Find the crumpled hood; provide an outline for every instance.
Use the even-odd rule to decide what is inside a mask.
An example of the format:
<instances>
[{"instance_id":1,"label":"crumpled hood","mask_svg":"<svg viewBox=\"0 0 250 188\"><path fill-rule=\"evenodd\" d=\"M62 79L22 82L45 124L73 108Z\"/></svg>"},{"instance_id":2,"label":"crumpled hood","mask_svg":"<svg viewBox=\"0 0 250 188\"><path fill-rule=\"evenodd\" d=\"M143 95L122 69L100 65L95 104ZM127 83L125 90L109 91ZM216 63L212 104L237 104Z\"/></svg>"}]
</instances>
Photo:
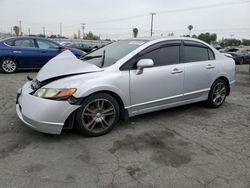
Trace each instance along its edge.
<instances>
[{"instance_id":1,"label":"crumpled hood","mask_svg":"<svg viewBox=\"0 0 250 188\"><path fill-rule=\"evenodd\" d=\"M36 79L41 82L45 80L53 78L58 77L76 74L87 73L100 71L104 70L95 65L84 62L76 58L74 54L68 50L66 50L61 53L55 57L50 60L49 62L44 65L38 73Z\"/></svg>"}]
</instances>

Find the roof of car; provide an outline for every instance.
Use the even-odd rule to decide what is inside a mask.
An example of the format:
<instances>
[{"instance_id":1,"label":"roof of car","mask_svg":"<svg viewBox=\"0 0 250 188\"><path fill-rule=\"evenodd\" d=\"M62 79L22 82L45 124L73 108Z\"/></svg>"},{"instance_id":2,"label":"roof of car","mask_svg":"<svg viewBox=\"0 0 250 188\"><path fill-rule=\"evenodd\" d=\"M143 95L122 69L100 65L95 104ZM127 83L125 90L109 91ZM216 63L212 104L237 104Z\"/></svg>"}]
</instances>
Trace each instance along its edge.
<instances>
[{"instance_id":1,"label":"roof of car","mask_svg":"<svg viewBox=\"0 0 250 188\"><path fill-rule=\"evenodd\" d=\"M146 37L130 38L125 40L142 40L147 41L162 40L189 40L194 41L201 42L201 40L190 37L185 37L169 36L157 36L153 37Z\"/></svg>"},{"instance_id":2,"label":"roof of car","mask_svg":"<svg viewBox=\"0 0 250 188\"><path fill-rule=\"evenodd\" d=\"M46 38L41 37L31 36L15 36L17 37L12 37L6 38L3 40L17 39L28 39L26 38L35 39L40 39L51 40Z\"/></svg>"}]
</instances>

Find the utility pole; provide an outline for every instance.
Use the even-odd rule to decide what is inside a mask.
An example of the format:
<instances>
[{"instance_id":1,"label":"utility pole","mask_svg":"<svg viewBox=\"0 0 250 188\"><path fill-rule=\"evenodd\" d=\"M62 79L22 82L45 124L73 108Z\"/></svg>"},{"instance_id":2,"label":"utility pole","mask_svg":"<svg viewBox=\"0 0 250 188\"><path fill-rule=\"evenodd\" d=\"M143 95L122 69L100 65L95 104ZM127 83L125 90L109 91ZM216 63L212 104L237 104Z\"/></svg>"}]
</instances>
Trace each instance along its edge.
<instances>
[{"instance_id":1,"label":"utility pole","mask_svg":"<svg viewBox=\"0 0 250 188\"><path fill-rule=\"evenodd\" d=\"M45 38L45 27L43 27L43 34Z\"/></svg>"},{"instance_id":2,"label":"utility pole","mask_svg":"<svg viewBox=\"0 0 250 188\"><path fill-rule=\"evenodd\" d=\"M22 29L21 20L19 20L19 24L20 34L22 37Z\"/></svg>"},{"instance_id":3,"label":"utility pole","mask_svg":"<svg viewBox=\"0 0 250 188\"><path fill-rule=\"evenodd\" d=\"M30 37L30 28L28 28L28 31Z\"/></svg>"},{"instance_id":4,"label":"utility pole","mask_svg":"<svg viewBox=\"0 0 250 188\"><path fill-rule=\"evenodd\" d=\"M82 33L83 37L81 38L84 38L84 33L85 25L87 24L83 23L82 24Z\"/></svg>"},{"instance_id":5,"label":"utility pole","mask_svg":"<svg viewBox=\"0 0 250 188\"><path fill-rule=\"evenodd\" d=\"M150 36L154 35L153 34L153 18L155 14L156 16L156 13L150 13L151 17L151 29Z\"/></svg>"},{"instance_id":6,"label":"utility pole","mask_svg":"<svg viewBox=\"0 0 250 188\"><path fill-rule=\"evenodd\" d=\"M62 23L60 23L60 35L62 38Z\"/></svg>"},{"instance_id":7,"label":"utility pole","mask_svg":"<svg viewBox=\"0 0 250 188\"><path fill-rule=\"evenodd\" d=\"M78 31L77 39L80 39L81 38L80 29Z\"/></svg>"}]
</instances>

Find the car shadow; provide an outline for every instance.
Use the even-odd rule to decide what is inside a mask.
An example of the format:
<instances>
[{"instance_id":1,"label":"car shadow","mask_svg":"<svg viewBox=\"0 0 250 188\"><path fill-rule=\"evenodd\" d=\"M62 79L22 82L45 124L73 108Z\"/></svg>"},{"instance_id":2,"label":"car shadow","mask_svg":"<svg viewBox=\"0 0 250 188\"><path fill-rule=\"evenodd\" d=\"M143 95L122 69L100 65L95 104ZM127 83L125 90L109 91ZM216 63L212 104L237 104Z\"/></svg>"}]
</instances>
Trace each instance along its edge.
<instances>
[{"instance_id":1,"label":"car shadow","mask_svg":"<svg viewBox=\"0 0 250 188\"><path fill-rule=\"evenodd\" d=\"M191 113L198 114L202 116L209 116L209 115L208 111L213 109L206 107L206 106L205 102L197 102L199 103L190 104L182 106L176 107L171 108L157 111L144 114L132 117L125 121L121 120L120 120L118 124L111 132L111 134L116 132L117 131L121 132L126 131L132 127L137 122L145 122L149 121L153 119L156 120L163 117L167 119L173 117L173 116L178 118L179 117L181 118L184 114ZM72 136L76 138L82 137L89 138L84 136L77 131L75 127L73 129L69 130L63 130L61 135L58 137L64 138L68 138ZM110 134L109 132L106 136ZM51 135L46 135L49 136Z\"/></svg>"}]
</instances>

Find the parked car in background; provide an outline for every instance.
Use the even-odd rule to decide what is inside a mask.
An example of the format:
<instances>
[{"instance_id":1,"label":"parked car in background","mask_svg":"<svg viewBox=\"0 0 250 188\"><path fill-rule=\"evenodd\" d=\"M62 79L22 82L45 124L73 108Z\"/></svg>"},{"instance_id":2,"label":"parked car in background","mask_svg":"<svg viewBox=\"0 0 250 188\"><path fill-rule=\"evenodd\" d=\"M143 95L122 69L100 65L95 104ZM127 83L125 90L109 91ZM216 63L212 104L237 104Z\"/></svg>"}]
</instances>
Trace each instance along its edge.
<instances>
[{"instance_id":1,"label":"parked car in background","mask_svg":"<svg viewBox=\"0 0 250 188\"><path fill-rule=\"evenodd\" d=\"M70 42L66 41L64 42L60 42L61 45L68 48L76 48L88 53L97 49L103 47L108 44L110 43L100 44L96 44L77 42Z\"/></svg>"},{"instance_id":2,"label":"parked car in background","mask_svg":"<svg viewBox=\"0 0 250 188\"><path fill-rule=\"evenodd\" d=\"M86 55L82 61L75 58L68 50L54 58L41 69L33 80L26 82L22 88L18 90L16 109L18 115L21 120L30 127L38 131L53 134L60 134L63 128L71 128L75 125L80 132L89 136L99 136L107 133L116 125L119 119L124 119L141 114L187 104L202 101L206 101L211 107L216 108L222 105L229 94L231 86L235 83L235 64L232 58L228 58L209 45L199 40L188 38L157 38L123 40L115 42Z\"/></svg>"},{"instance_id":3,"label":"parked car in background","mask_svg":"<svg viewBox=\"0 0 250 188\"><path fill-rule=\"evenodd\" d=\"M51 59L59 54L66 49L69 49L78 59L86 54L84 52L78 49L64 47L57 43L53 41L42 38L30 37L14 37L0 41L0 68L3 72L8 73L12 73L20 69L39 69Z\"/></svg>"},{"instance_id":4,"label":"parked car in background","mask_svg":"<svg viewBox=\"0 0 250 188\"><path fill-rule=\"evenodd\" d=\"M59 44L63 46L63 47L70 48L77 48L75 44L71 42L60 42Z\"/></svg>"},{"instance_id":5,"label":"parked car in background","mask_svg":"<svg viewBox=\"0 0 250 188\"><path fill-rule=\"evenodd\" d=\"M233 58L234 59L236 64L239 64L250 63L250 51L249 49L239 48L227 48L219 51L221 52L231 54Z\"/></svg>"}]
</instances>

